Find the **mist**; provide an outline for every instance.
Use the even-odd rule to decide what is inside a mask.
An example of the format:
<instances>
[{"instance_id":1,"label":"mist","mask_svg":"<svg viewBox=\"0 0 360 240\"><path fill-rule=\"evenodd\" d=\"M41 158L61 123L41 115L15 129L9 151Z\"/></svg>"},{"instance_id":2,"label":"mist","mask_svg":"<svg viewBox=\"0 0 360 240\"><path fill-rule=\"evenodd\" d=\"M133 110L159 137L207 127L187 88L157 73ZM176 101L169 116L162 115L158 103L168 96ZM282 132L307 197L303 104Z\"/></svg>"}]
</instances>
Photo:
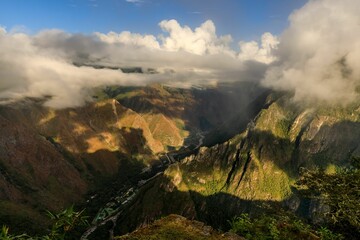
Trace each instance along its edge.
<instances>
[{"instance_id":1,"label":"mist","mask_svg":"<svg viewBox=\"0 0 360 240\"><path fill-rule=\"evenodd\" d=\"M289 28L284 31L280 38L280 42L277 49L274 53L278 61L272 64L267 71L263 84L268 87L278 90L290 91L294 92L294 100L298 102L334 104L338 103L345 104L349 103L357 99L358 95L357 91L360 81L360 1L356 0L317 0L313 1L309 1L305 6L291 14L289 18L290 24Z\"/></svg>"}]
</instances>

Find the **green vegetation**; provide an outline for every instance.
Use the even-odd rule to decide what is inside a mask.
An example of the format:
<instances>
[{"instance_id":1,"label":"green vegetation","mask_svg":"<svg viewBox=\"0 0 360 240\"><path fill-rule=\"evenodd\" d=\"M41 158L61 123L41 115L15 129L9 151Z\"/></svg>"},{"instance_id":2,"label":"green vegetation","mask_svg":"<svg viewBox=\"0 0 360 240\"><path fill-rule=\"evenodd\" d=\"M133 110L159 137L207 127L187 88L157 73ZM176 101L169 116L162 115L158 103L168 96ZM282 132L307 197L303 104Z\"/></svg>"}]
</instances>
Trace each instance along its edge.
<instances>
[{"instance_id":1,"label":"green vegetation","mask_svg":"<svg viewBox=\"0 0 360 240\"><path fill-rule=\"evenodd\" d=\"M79 239L83 231L85 226L88 226L87 217L82 215L85 210L79 211L75 211L72 206L57 214L54 214L50 212L47 213L53 222L51 229L49 229L49 233L43 236L30 236L26 234L16 235L10 234L8 226L3 226L0 235L0 240L72 240Z\"/></svg>"},{"instance_id":2,"label":"green vegetation","mask_svg":"<svg viewBox=\"0 0 360 240\"><path fill-rule=\"evenodd\" d=\"M317 112L320 115L331 117L335 119L337 119L337 121L341 120L345 121L345 120L354 122L358 122L360 119L360 108L358 103L354 101L354 103L347 105L346 107L342 106L324 106L319 108Z\"/></svg>"},{"instance_id":3,"label":"green vegetation","mask_svg":"<svg viewBox=\"0 0 360 240\"><path fill-rule=\"evenodd\" d=\"M339 168L331 164L327 169L303 170L300 178L296 185L300 191L304 196L314 200L325 208L321 211L317 211L321 220L321 226L317 225L309 225L299 218L287 213L277 213L270 215L266 215L252 219L247 214L243 214L229 222L232 231L250 240L274 239L274 240L297 239L313 239L326 240L357 239L360 234L360 204L359 200L360 194L360 158L355 158L351 167L345 168Z\"/></svg>"},{"instance_id":4,"label":"green vegetation","mask_svg":"<svg viewBox=\"0 0 360 240\"><path fill-rule=\"evenodd\" d=\"M259 181L259 185L257 189L256 190L257 196L260 196L266 194L271 194L271 195L273 199L282 200L288 198L291 193L290 184L291 180L287 175L285 172L280 169L274 164L269 166L273 169L271 169L272 174L267 174L267 172L263 172L261 176L259 176L259 178L261 177L261 181Z\"/></svg>"},{"instance_id":5,"label":"green vegetation","mask_svg":"<svg viewBox=\"0 0 360 240\"><path fill-rule=\"evenodd\" d=\"M156 221L152 224L144 228L141 228L134 232L120 237L115 238L118 240L213 240L230 239L223 236L218 232L213 230L211 227L206 226L200 222L187 220L183 217L175 215L170 215L166 217Z\"/></svg>"},{"instance_id":6,"label":"green vegetation","mask_svg":"<svg viewBox=\"0 0 360 240\"><path fill-rule=\"evenodd\" d=\"M304 195L312 199L318 200L322 204L329 207L328 211L320 213L325 222L332 228L344 234L349 239L356 235L360 235L360 167L360 158L354 158L352 167L348 168L345 168L329 173L321 169L309 170L304 170L300 179L297 183L298 186Z\"/></svg>"},{"instance_id":7,"label":"green vegetation","mask_svg":"<svg viewBox=\"0 0 360 240\"><path fill-rule=\"evenodd\" d=\"M270 105L268 109L262 110L256 122L256 129L266 132L270 132L272 134L276 137L286 139L289 137L289 132L294 119L296 117L296 113L287 108L281 105L285 104L281 102L276 102Z\"/></svg>"},{"instance_id":8,"label":"green vegetation","mask_svg":"<svg viewBox=\"0 0 360 240\"><path fill-rule=\"evenodd\" d=\"M243 214L229 222L231 227L231 231L236 233L244 237L249 240L280 240L297 239L320 240L339 240L344 239L341 234L335 233L324 227L323 227L318 230L314 230L310 225L305 223L301 220L295 217L284 214L280 214L273 216L268 216L264 215L258 218L250 219L249 214Z\"/></svg>"},{"instance_id":9,"label":"green vegetation","mask_svg":"<svg viewBox=\"0 0 360 240\"><path fill-rule=\"evenodd\" d=\"M205 187L204 191L200 192L206 196L208 196L216 194L220 192L224 185L224 181L218 180L212 179L214 180L206 181L204 188Z\"/></svg>"},{"instance_id":10,"label":"green vegetation","mask_svg":"<svg viewBox=\"0 0 360 240\"><path fill-rule=\"evenodd\" d=\"M124 87L114 86L110 86L103 88L99 88L95 89L95 93L94 95L98 100L102 100L112 98L121 99L123 98L135 96L139 94L139 91L141 91L141 88L139 87L128 87L122 86Z\"/></svg>"}]
</instances>

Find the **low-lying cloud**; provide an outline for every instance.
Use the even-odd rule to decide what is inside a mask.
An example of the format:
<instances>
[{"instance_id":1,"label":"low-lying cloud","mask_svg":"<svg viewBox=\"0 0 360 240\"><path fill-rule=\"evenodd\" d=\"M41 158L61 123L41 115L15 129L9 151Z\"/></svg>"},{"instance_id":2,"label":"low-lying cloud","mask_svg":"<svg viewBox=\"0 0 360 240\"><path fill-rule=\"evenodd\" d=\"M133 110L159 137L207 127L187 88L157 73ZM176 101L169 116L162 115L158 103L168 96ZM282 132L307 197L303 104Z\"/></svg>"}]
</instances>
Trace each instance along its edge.
<instances>
[{"instance_id":1,"label":"low-lying cloud","mask_svg":"<svg viewBox=\"0 0 360 240\"><path fill-rule=\"evenodd\" d=\"M303 101L331 103L337 102L344 103L348 103L356 99L358 94L356 90L360 84L360 1L356 0L314 0L308 2L305 6L291 15L289 28L282 34L280 43L276 52L276 56L279 61L267 71L266 77L263 83L267 86L275 89L284 90L290 90L295 92L294 100Z\"/></svg>"},{"instance_id":2,"label":"low-lying cloud","mask_svg":"<svg viewBox=\"0 0 360 240\"><path fill-rule=\"evenodd\" d=\"M0 101L14 101L27 97L39 97L50 96L44 104L57 108L71 107L83 105L86 101L91 100L89 90L95 87L110 85L144 85L155 82L165 83L185 87L197 84L206 85L226 81L261 81L263 85L274 89L294 92L294 99L298 101L325 102L349 102L357 98L360 81L360 2L356 0L312 0L289 17L290 25L280 37L265 32L260 41L240 42L238 52L230 47L233 40L230 35L218 36L213 22L208 20L195 29L181 25L175 20L165 20L158 23L163 32L160 36L138 34L127 31L122 32L96 33L90 35L72 34L57 30L46 30L34 35L21 33L7 32L4 27L0 27ZM156 69L156 74L127 74L115 69L120 67L139 67ZM104 66L109 68L95 68L94 66Z\"/></svg>"},{"instance_id":3,"label":"low-lying cloud","mask_svg":"<svg viewBox=\"0 0 360 240\"><path fill-rule=\"evenodd\" d=\"M78 34L72 34L57 30L45 30L33 36L22 33L7 33L4 28L0 30L0 97L3 101L16 100L26 97L35 97L52 96L45 102L47 106L58 108L80 106L90 99L89 90L95 87L107 85L144 85L154 82L165 83L183 87L187 87L196 84L212 84L222 81L258 81L265 72L265 64L261 63L250 64L240 60L230 46L231 36L217 36L214 23L208 20L194 30L187 26L182 26L175 20L165 20L159 24L165 34L159 37L128 32L115 33L111 32L107 34L95 33L91 36ZM92 67L94 66L103 66L111 68L128 67L139 67L156 69L157 74L127 74L119 70Z\"/></svg>"}]
</instances>

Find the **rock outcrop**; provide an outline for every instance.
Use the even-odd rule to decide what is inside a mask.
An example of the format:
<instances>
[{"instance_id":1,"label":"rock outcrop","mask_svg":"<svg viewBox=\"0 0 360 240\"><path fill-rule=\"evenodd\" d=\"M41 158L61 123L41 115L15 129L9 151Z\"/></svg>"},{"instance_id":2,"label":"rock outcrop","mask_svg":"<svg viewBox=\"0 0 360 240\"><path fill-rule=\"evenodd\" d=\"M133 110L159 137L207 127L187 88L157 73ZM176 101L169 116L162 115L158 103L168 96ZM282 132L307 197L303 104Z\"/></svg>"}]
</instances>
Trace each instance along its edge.
<instances>
[{"instance_id":1,"label":"rock outcrop","mask_svg":"<svg viewBox=\"0 0 360 240\"><path fill-rule=\"evenodd\" d=\"M143 240L151 239L172 240L181 240L185 239L200 240L244 240L244 238L232 233L222 233L215 231L212 227L208 226L201 222L190 220L178 215L169 215L145 227L139 229L129 234L114 238L121 240L130 240L134 239Z\"/></svg>"}]
</instances>

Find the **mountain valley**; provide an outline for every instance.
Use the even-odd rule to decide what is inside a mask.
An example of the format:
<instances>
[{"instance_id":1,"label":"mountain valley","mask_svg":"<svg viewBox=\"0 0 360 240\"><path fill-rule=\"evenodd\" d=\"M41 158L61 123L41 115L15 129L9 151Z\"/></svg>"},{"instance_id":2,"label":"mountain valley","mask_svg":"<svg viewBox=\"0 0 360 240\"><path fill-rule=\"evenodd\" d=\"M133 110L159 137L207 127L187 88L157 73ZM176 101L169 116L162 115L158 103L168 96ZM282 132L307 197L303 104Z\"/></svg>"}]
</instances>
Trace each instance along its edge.
<instances>
[{"instance_id":1,"label":"mountain valley","mask_svg":"<svg viewBox=\"0 0 360 240\"><path fill-rule=\"evenodd\" d=\"M235 95L228 94L228 87L207 90L195 89L178 89L157 85L148 87L130 88L114 87L94 90L94 102L83 107L58 110L42 106L42 99L29 99L8 105L0 106L0 118L2 129L0 136L1 170L1 205L4 210L0 217L1 221L13 227L15 231L39 232L48 225L45 210L58 211L72 204L81 204L100 189L105 192L104 187L112 183L119 188L142 172L152 174L151 169L161 167L166 160L164 153L181 149L196 149L202 142L205 134L218 127L224 122L239 115L246 107L252 98L251 94L257 97L262 91L255 88L241 103L234 101Z\"/></svg>"},{"instance_id":2,"label":"mountain valley","mask_svg":"<svg viewBox=\"0 0 360 240\"><path fill-rule=\"evenodd\" d=\"M48 225L45 210L58 211L72 204L86 208L92 225L82 239L96 239L111 235L125 234L162 216L177 214L204 222L218 229L229 230L228 220L245 213L255 216L283 209L316 222L322 222L320 215L327 208L320 202L302 197L294 186L303 169L321 168L330 173L349 165L352 158L360 157L360 148L358 137L360 133L360 106L355 105L332 107L325 106L305 107L292 102L290 94L269 92L253 85L252 91L248 91L250 84L206 89L179 89L158 85L131 88L109 87L94 90L94 102L83 107L59 110L43 107L41 99L31 99L1 107L1 123L6 131L1 134L1 175L1 205L3 209L0 220L14 228L16 232L41 233ZM248 95L242 94L241 105L229 91L237 88L237 92L246 91Z\"/></svg>"}]
</instances>

